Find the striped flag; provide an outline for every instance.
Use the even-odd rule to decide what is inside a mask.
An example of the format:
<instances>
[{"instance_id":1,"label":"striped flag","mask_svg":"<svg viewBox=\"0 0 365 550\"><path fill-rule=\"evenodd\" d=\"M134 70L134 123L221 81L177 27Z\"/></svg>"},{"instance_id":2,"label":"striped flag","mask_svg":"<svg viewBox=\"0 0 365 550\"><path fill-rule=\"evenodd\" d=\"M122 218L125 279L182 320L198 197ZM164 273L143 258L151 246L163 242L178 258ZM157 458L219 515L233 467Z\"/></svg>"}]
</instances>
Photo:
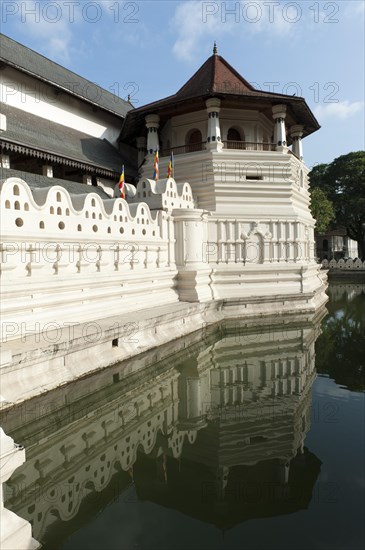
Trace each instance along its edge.
<instances>
[{"instance_id":1,"label":"striped flag","mask_svg":"<svg viewBox=\"0 0 365 550\"><path fill-rule=\"evenodd\" d=\"M123 164L122 171L122 172L120 176L119 182L120 198L125 199L125 175L124 166Z\"/></svg>"},{"instance_id":2,"label":"striped flag","mask_svg":"<svg viewBox=\"0 0 365 550\"><path fill-rule=\"evenodd\" d=\"M174 177L174 161L173 152L171 152L170 159L168 166L167 175L168 178L173 177Z\"/></svg>"},{"instance_id":3,"label":"striped flag","mask_svg":"<svg viewBox=\"0 0 365 550\"><path fill-rule=\"evenodd\" d=\"M154 170L153 179L156 181L158 181L159 177L159 158L158 151L157 149L155 153L154 164Z\"/></svg>"}]
</instances>

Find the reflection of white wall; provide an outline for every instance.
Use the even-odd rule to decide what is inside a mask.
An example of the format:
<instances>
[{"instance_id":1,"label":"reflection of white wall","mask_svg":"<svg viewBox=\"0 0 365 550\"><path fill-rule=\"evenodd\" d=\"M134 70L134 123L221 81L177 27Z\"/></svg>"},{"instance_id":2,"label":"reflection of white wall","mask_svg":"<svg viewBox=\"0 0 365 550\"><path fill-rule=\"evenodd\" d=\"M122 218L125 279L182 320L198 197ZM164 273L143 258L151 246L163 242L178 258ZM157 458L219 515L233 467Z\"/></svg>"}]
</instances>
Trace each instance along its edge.
<instances>
[{"instance_id":1,"label":"reflection of white wall","mask_svg":"<svg viewBox=\"0 0 365 550\"><path fill-rule=\"evenodd\" d=\"M354 241L348 237L344 240L346 240L345 245L347 248L347 256L350 258L354 259L358 257L358 245L357 241Z\"/></svg>"}]
</instances>

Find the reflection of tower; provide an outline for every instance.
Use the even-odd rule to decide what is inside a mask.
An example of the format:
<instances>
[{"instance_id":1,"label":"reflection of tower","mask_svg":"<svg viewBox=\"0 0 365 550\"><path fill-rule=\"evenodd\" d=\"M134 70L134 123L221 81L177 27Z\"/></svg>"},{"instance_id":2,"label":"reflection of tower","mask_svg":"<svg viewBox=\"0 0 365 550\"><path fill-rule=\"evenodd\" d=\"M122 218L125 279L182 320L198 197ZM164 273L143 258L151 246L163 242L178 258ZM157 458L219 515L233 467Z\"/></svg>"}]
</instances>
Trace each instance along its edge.
<instances>
[{"instance_id":1,"label":"reflection of tower","mask_svg":"<svg viewBox=\"0 0 365 550\"><path fill-rule=\"evenodd\" d=\"M207 408L210 404L209 385L209 370L211 365L210 346L207 349L200 352L193 358L186 362L179 365L180 376L178 381L179 401L179 429L201 429L206 423Z\"/></svg>"},{"instance_id":2,"label":"reflection of tower","mask_svg":"<svg viewBox=\"0 0 365 550\"><path fill-rule=\"evenodd\" d=\"M311 387L315 377L314 364L314 344L318 331L317 326L308 323L275 327L261 327L259 331L235 324L234 331L227 327L225 336L209 347L210 365L207 369L206 355L199 354L195 361L180 365L179 392L179 425L187 419L192 422L200 418L203 402L207 426L197 432L195 445L183 447L181 471L169 477L170 499L165 505L181 508L184 512L215 523L223 528L247 518L286 513L305 508L310 500L312 488L319 472L320 462L304 448L304 440L310 426ZM190 496L188 507L181 491L183 487Z\"/></svg>"},{"instance_id":3,"label":"reflection of tower","mask_svg":"<svg viewBox=\"0 0 365 550\"><path fill-rule=\"evenodd\" d=\"M33 531L38 540L56 524L67 530L85 499L114 498L128 487L134 499L147 498L225 527L247 518L288 512L307 506L320 462L303 447L304 439L309 427L310 390L314 377L314 343L317 328L309 323L292 326L262 327L259 331L235 324L234 331L227 322L226 330L175 356L169 354L167 358L112 385L113 367L77 383L70 388L61 388L33 401L34 415L28 410L26 418L22 409L10 416L6 430L27 447L27 462L14 473L7 493L7 507L33 522ZM262 493L262 487L270 488L271 493Z\"/></svg>"},{"instance_id":4,"label":"reflection of tower","mask_svg":"<svg viewBox=\"0 0 365 550\"><path fill-rule=\"evenodd\" d=\"M226 487L227 487L229 472L229 467L225 466L219 466L216 473L216 485L217 499L220 501L224 500Z\"/></svg>"}]
</instances>

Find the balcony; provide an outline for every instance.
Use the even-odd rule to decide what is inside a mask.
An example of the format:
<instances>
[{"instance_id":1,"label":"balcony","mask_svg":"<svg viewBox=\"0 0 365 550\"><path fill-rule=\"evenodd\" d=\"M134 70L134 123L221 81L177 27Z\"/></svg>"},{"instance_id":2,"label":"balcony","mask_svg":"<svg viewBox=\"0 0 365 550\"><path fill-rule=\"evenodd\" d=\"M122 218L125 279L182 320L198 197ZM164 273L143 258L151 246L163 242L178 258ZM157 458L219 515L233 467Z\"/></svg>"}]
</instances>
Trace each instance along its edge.
<instances>
[{"instance_id":1,"label":"balcony","mask_svg":"<svg viewBox=\"0 0 365 550\"><path fill-rule=\"evenodd\" d=\"M275 151L276 147L274 143L251 142L243 141L223 141L224 148L229 149L237 150L256 151ZM170 156L171 152L175 155L184 154L205 150L206 142L200 142L198 143L188 144L160 150L160 157Z\"/></svg>"},{"instance_id":2,"label":"balcony","mask_svg":"<svg viewBox=\"0 0 365 550\"><path fill-rule=\"evenodd\" d=\"M240 150L257 151L275 151L277 146L273 143L254 142L242 141L234 141L228 140L230 141L223 141L224 147L228 149Z\"/></svg>"},{"instance_id":3,"label":"balcony","mask_svg":"<svg viewBox=\"0 0 365 550\"><path fill-rule=\"evenodd\" d=\"M201 142L199 143L195 143L179 146L174 147L167 149L163 149L159 152L161 157L170 156L171 152L175 155L190 153L204 150L206 142Z\"/></svg>"}]
</instances>

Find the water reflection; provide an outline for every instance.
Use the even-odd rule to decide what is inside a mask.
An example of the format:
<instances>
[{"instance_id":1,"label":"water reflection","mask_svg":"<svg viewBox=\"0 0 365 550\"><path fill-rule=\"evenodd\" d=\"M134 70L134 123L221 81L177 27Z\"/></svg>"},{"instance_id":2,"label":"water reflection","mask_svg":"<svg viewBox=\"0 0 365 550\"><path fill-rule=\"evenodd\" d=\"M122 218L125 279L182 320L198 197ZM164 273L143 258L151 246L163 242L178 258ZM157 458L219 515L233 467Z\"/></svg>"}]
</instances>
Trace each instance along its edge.
<instances>
[{"instance_id":1,"label":"water reflection","mask_svg":"<svg viewBox=\"0 0 365 550\"><path fill-rule=\"evenodd\" d=\"M151 501L226 529L249 518L286 514L307 507L321 466L320 460L303 446L310 424L311 387L315 378L315 341L319 334L323 310L315 320L308 318L278 319L276 325L232 321L218 327L208 327L201 333L106 370L29 402L5 415L2 421L4 430L27 449L27 461L14 473L6 491L6 506L32 523L34 537L54 550L73 532L102 512L108 504L118 498ZM174 347L184 347L196 341L185 350L172 354Z\"/></svg>"},{"instance_id":2,"label":"water reflection","mask_svg":"<svg viewBox=\"0 0 365 550\"><path fill-rule=\"evenodd\" d=\"M329 314L322 324L322 333L316 344L316 366L318 372L329 375L336 383L354 391L365 391L365 284L350 284L332 283L328 289L330 300L328 306Z\"/></svg>"}]
</instances>

